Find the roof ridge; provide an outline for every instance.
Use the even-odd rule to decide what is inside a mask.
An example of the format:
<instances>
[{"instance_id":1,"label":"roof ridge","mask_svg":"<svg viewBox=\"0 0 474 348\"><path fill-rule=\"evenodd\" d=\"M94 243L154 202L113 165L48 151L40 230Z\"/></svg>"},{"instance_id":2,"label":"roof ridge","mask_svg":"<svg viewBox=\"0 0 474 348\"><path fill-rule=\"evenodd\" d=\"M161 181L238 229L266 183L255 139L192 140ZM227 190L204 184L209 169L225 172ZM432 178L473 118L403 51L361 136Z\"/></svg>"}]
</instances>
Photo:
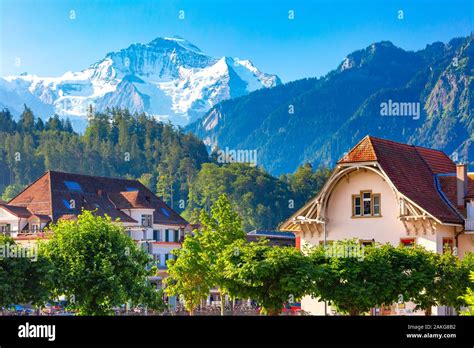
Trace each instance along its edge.
<instances>
[{"instance_id":1,"label":"roof ridge","mask_svg":"<svg viewBox=\"0 0 474 348\"><path fill-rule=\"evenodd\" d=\"M51 170L47 170L43 175L47 173L62 174L72 175L86 177L98 178L110 180L118 180L134 182L139 182L138 179L129 179L125 178L111 177L96 175L85 174L68 172L59 171Z\"/></svg>"},{"instance_id":2,"label":"roof ridge","mask_svg":"<svg viewBox=\"0 0 474 348\"><path fill-rule=\"evenodd\" d=\"M447 156L444 151L437 149L429 148L429 147L405 143L396 141L389 139L377 137L370 135L369 135L365 137L370 137L368 138L379 140L391 143L413 148L418 149L424 149L430 151L441 153Z\"/></svg>"}]
</instances>

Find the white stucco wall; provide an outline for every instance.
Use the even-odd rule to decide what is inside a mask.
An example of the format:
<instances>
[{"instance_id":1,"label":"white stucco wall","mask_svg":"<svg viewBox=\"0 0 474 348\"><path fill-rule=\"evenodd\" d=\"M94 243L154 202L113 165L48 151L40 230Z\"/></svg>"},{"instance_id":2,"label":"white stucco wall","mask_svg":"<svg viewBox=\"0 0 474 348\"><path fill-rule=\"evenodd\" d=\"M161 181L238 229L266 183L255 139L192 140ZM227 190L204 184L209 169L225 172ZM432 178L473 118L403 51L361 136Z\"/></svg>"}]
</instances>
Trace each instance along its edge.
<instances>
[{"instance_id":1,"label":"white stucco wall","mask_svg":"<svg viewBox=\"0 0 474 348\"><path fill-rule=\"evenodd\" d=\"M373 240L378 243L389 243L395 246L399 245L401 239L414 238L416 243L431 251L440 253L443 249L443 238L455 238L455 227L437 224L435 233L430 232L408 233L402 221L398 220L399 210L398 200L387 182L379 175L371 171L360 170L352 173L346 178L341 179L334 188L328 202L327 224L326 228L328 241L347 239ZM361 193L359 192L370 190L375 194L381 194L380 217L352 217L352 195ZM308 296L302 299L302 309L312 314L324 315L324 303ZM324 235L306 233L303 235L300 231L301 244L319 245L324 239ZM468 238L463 237L461 251L463 253ZM407 309L413 309L413 304L407 303ZM437 313L437 309L433 307L433 314ZM408 314L424 314L420 312L416 313L410 312ZM332 309L328 307L328 314Z\"/></svg>"}]
</instances>

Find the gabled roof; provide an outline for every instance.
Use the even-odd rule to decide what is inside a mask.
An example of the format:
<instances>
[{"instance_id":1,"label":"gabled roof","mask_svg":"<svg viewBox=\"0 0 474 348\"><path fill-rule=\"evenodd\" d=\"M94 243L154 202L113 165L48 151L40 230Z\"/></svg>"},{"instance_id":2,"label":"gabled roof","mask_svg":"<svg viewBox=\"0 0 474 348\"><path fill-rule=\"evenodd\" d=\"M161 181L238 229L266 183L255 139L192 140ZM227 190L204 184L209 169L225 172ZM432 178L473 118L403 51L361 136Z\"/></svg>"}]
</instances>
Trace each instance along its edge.
<instances>
[{"instance_id":1,"label":"gabled roof","mask_svg":"<svg viewBox=\"0 0 474 348\"><path fill-rule=\"evenodd\" d=\"M439 151L378 138L366 136L346 155L337 164L346 164L360 162L377 161L397 189L401 193L432 215L444 223L462 224L463 220L459 213L447 201L438 189L436 182L436 174L456 173L456 166L447 155Z\"/></svg>"},{"instance_id":2,"label":"gabled roof","mask_svg":"<svg viewBox=\"0 0 474 348\"><path fill-rule=\"evenodd\" d=\"M155 223L159 223L175 225L187 225L187 221L169 207L137 180L119 179L61 172L53 171L48 171L8 203L11 205L27 207L33 214L46 215L51 217L54 222L60 219L73 219L84 209L96 211L99 216L107 215L114 219L118 218L123 222L138 223L124 212L120 209L135 209L144 208L155 209L154 216Z\"/></svg>"},{"instance_id":3,"label":"gabled roof","mask_svg":"<svg viewBox=\"0 0 474 348\"><path fill-rule=\"evenodd\" d=\"M51 220L49 216L45 215L37 214L33 214L29 217L28 221L29 221L37 219L41 221L42 222L49 222Z\"/></svg>"},{"instance_id":4,"label":"gabled roof","mask_svg":"<svg viewBox=\"0 0 474 348\"><path fill-rule=\"evenodd\" d=\"M17 217L24 218L28 218L32 215L30 211L24 207L20 207L7 204L3 203L5 204L0 204L0 208L2 208L9 212Z\"/></svg>"}]
</instances>

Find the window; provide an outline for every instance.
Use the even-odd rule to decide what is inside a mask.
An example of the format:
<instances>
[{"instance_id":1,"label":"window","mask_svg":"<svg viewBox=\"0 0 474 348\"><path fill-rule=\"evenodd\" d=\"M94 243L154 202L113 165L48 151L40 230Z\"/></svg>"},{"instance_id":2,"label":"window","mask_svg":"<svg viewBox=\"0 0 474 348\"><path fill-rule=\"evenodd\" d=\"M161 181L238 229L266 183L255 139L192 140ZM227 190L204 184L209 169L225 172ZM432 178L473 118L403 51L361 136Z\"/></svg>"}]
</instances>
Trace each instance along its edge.
<instances>
[{"instance_id":1,"label":"window","mask_svg":"<svg viewBox=\"0 0 474 348\"><path fill-rule=\"evenodd\" d=\"M376 216L380 216L380 194L374 194L372 195L373 205L373 215Z\"/></svg>"},{"instance_id":2,"label":"window","mask_svg":"<svg viewBox=\"0 0 474 348\"><path fill-rule=\"evenodd\" d=\"M126 191L129 192L134 192L138 191L138 189L134 187L126 187Z\"/></svg>"},{"instance_id":3,"label":"window","mask_svg":"<svg viewBox=\"0 0 474 348\"><path fill-rule=\"evenodd\" d=\"M40 230L39 226L40 228L39 224L36 223L31 225L31 230L34 232L38 232Z\"/></svg>"},{"instance_id":4,"label":"window","mask_svg":"<svg viewBox=\"0 0 474 348\"><path fill-rule=\"evenodd\" d=\"M9 224L3 224L5 225L0 225L0 232L5 233L9 233L11 230L11 225Z\"/></svg>"},{"instance_id":5,"label":"window","mask_svg":"<svg viewBox=\"0 0 474 348\"><path fill-rule=\"evenodd\" d=\"M361 205L360 196L358 195L353 195L354 212L353 215L356 216L361 216Z\"/></svg>"},{"instance_id":6,"label":"window","mask_svg":"<svg viewBox=\"0 0 474 348\"><path fill-rule=\"evenodd\" d=\"M147 227L152 227L153 221L152 215L144 214L141 219L142 226Z\"/></svg>"},{"instance_id":7,"label":"window","mask_svg":"<svg viewBox=\"0 0 474 348\"><path fill-rule=\"evenodd\" d=\"M169 231L167 228L165 231L165 242L169 242Z\"/></svg>"},{"instance_id":8,"label":"window","mask_svg":"<svg viewBox=\"0 0 474 348\"><path fill-rule=\"evenodd\" d=\"M371 215L372 211L371 196L370 192L364 192L363 194L362 192L363 204L363 214L364 216L369 215Z\"/></svg>"},{"instance_id":9,"label":"window","mask_svg":"<svg viewBox=\"0 0 474 348\"><path fill-rule=\"evenodd\" d=\"M158 230L153 230L153 240L158 241L160 241L160 232L162 231Z\"/></svg>"},{"instance_id":10,"label":"window","mask_svg":"<svg viewBox=\"0 0 474 348\"><path fill-rule=\"evenodd\" d=\"M167 217L171 216L170 215L167 209L163 207L162 206L161 210L163 214Z\"/></svg>"},{"instance_id":11,"label":"window","mask_svg":"<svg viewBox=\"0 0 474 348\"><path fill-rule=\"evenodd\" d=\"M407 239L401 239L401 244L405 247L413 247L415 244L415 240L414 238L411 238Z\"/></svg>"},{"instance_id":12,"label":"window","mask_svg":"<svg viewBox=\"0 0 474 348\"><path fill-rule=\"evenodd\" d=\"M381 216L381 194L374 194L370 191L361 191L360 193L352 196L352 217L377 217Z\"/></svg>"},{"instance_id":13,"label":"window","mask_svg":"<svg viewBox=\"0 0 474 348\"><path fill-rule=\"evenodd\" d=\"M73 181L64 181L64 183L68 190L73 191L82 192L82 188L81 187L77 182Z\"/></svg>"},{"instance_id":14,"label":"window","mask_svg":"<svg viewBox=\"0 0 474 348\"><path fill-rule=\"evenodd\" d=\"M443 238L443 253L450 251L452 254L453 250L454 242L452 238Z\"/></svg>"},{"instance_id":15,"label":"window","mask_svg":"<svg viewBox=\"0 0 474 348\"><path fill-rule=\"evenodd\" d=\"M178 242L179 240L179 230L175 230L174 233L174 242Z\"/></svg>"}]
</instances>

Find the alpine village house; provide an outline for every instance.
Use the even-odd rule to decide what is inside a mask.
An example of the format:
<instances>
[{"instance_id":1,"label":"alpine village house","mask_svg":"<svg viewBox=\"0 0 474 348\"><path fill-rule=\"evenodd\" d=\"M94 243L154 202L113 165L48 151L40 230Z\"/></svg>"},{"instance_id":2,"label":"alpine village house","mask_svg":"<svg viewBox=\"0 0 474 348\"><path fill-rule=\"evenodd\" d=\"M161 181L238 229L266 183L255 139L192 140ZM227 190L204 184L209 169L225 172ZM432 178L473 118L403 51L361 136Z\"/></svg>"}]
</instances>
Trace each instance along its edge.
<instances>
[{"instance_id":1,"label":"alpine village house","mask_svg":"<svg viewBox=\"0 0 474 348\"><path fill-rule=\"evenodd\" d=\"M114 220L119 218L130 237L138 243L150 254L159 270L158 275L153 281L161 287L161 280L166 274L166 261L170 258L174 258L170 251L181 246L185 231L189 227L189 223L137 180L117 179L66 173L54 171L48 171L7 203L0 203L0 233L4 233L10 236L18 243L28 246L35 242L38 237L47 238L44 228L49 224L56 222L60 219L76 219L83 209L95 211L100 216L108 215Z\"/></svg>"},{"instance_id":2,"label":"alpine village house","mask_svg":"<svg viewBox=\"0 0 474 348\"><path fill-rule=\"evenodd\" d=\"M300 248L306 245L328 245L334 241L345 239L358 239L361 244L377 242L382 243L390 243L395 246L402 244L409 247L417 243L434 252L441 253L447 248L451 248L461 259L465 253L474 251L474 173L467 173L467 165L461 164L456 165L447 155L440 151L366 136L338 162L334 170L316 197L312 199L280 226L281 230L294 232L296 236L296 247ZM334 309L326 307L324 303L308 296L302 299L302 309L313 314L321 315L335 313ZM413 304L408 303L404 308L395 304L390 308L378 311L374 314L422 314L413 310ZM438 307L432 309L433 314L443 315L454 314L452 308Z\"/></svg>"}]
</instances>

